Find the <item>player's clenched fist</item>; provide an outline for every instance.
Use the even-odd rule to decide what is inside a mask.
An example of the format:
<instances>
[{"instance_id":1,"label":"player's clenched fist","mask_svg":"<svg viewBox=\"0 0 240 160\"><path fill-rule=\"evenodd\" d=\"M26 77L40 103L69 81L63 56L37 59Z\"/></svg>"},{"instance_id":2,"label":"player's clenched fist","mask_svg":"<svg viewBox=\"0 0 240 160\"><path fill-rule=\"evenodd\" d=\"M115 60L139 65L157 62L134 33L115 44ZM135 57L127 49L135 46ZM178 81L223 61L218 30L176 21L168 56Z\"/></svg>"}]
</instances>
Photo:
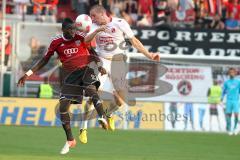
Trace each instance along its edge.
<instances>
[{"instance_id":1,"label":"player's clenched fist","mask_svg":"<svg viewBox=\"0 0 240 160\"><path fill-rule=\"evenodd\" d=\"M151 55L151 59L155 61L160 61L160 57L159 54L155 53L150 53Z\"/></svg>"},{"instance_id":2,"label":"player's clenched fist","mask_svg":"<svg viewBox=\"0 0 240 160\"><path fill-rule=\"evenodd\" d=\"M107 73L106 69L100 66L99 68L98 66L98 70L101 74L101 76L107 74Z\"/></svg>"},{"instance_id":3,"label":"player's clenched fist","mask_svg":"<svg viewBox=\"0 0 240 160\"><path fill-rule=\"evenodd\" d=\"M20 78L17 84L18 87L20 87L24 86L26 80L28 76L26 74Z\"/></svg>"}]
</instances>

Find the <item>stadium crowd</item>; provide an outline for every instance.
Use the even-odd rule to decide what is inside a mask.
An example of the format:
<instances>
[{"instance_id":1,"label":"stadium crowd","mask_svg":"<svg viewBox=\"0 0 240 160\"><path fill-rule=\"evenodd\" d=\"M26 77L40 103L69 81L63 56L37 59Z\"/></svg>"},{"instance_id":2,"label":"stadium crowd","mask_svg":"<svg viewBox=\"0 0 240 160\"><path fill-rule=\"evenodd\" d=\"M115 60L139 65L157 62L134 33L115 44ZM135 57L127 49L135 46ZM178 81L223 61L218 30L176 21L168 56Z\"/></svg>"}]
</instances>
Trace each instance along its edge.
<instances>
[{"instance_id":1,"label":"stadium crowd","mask_svg":"<svg viewBox=\"0 0 240 160\"><path fill-rule=\"evenodd\" d=\"M240 27L240 0L100 0L100 2L109 12L109 14L126 19L131 26L158 26L166 23L178 27L204 28L221 29L238 30ZM64 0L7 0L7 14L29 14L36 15L36 21L44 21L44 15L52 15L52 22L62 22L60 21L69 14L64 11L64 5L68 5L71 6L71 10L75 15L89 13L89 7L99 3L99 0L70 0L72 1Z\"/></svg>"},{"instance_id":2,"label":"stadium crowd","mask_svg":"<svg viewBox=\"0 0 240 160\"><path fill-rule=\"evenodd\" d=\"M42 23L45 19L45 15L51 15L52 17L52 22L56 22L57 8L58 3L59 5L59 0L7 0L6 11L7 14L13 14L17 15L22 16L22 19L25 20L25 15L36 15L36 21L42 21ZM1 0L1 4L2 6L2 2Z\"/></svg>"}]
</instances>

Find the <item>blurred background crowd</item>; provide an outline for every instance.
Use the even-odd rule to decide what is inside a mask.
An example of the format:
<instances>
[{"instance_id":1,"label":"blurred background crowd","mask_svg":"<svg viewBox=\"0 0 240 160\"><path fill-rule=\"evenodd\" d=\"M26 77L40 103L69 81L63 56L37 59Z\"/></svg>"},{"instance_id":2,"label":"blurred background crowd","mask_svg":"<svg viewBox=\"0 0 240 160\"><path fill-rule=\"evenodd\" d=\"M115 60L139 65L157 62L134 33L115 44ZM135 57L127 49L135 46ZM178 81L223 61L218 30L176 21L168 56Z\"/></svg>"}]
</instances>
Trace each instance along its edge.
<instances>
[{"instance_id":1,"label":"blurred background crowd","mask_svg":"<svg viewBox=\"0 0 240 160\"><path fill-rule=\"evenodd\" d=\"M99 3L102 3L111 15L126 19L131 26L159 26L165 24L178 27L205 28L221 29L238 30L240 27L240 0L103 0ZM42 22L49 18L51 23L60 22L67 16L74 18L79 14L87 14L91 5L98 4L100 0L7 0L7 13L17 15L24 21L27 16L25 15L31 15L35 17L34 20Z\"/></svg>"}]
</instances>

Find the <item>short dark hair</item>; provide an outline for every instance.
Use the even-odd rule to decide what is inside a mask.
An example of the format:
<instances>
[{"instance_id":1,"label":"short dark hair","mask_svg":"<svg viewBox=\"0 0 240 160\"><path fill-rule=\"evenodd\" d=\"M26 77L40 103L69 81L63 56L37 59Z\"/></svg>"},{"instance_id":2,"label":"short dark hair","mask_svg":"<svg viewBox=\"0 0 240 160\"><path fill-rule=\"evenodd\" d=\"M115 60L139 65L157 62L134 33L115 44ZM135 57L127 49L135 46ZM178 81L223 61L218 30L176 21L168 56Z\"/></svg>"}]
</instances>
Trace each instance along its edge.
<instances>
[{"instance_id":1,"label":"short dark hair","mask_svg":"<svg viewBox=\"0 0 240 160\"><path fill-rule=\"evenodd\" d=\"M231 67L231 68L228 69L228 73L229 75L230 71L234 71L236 73L237 72L236 68Z\"/></svg>"},{"instance_id":2,"label":"short dark hair","mask_svg":"<svg viewBox=\"0 0 240 160\"><path fill-rule=\"evenodd\" d=\"M232 67L231 68L230 67L228 71L234 70L235 72L236 70L236 69Z\"/></svg>"},{"instance_id":3,"label":"short dark hair","mask_svg":"<svg viewBox=\"0 0 240 160\"><path fill-rule=\"evenodd\" d=\"M105 12L106 14L106 9L101 5L95 5L91 7L90 10L90 11L94 10L98 12Z\"/></svg>"},{"instance_id":4,"label":"short dark hair","mask_svg":"<svg viewBox=\"0 0 240 160\"><path fill-rule=\"evenodd\" d=\"M213 80L214 85L218 85L218 80L216 79Z\"/></svg>"},{"instance_id":5,"label":"short dark hair","mask_svg":"<svg viewBox=\"0 0 240 160\"><path fill-rule=\"evenodd\" d=\"M62 23L62 29L65 29L72 28L74 23L72 19L70 18L65 18Z\"/></svg>"}]
</instances>

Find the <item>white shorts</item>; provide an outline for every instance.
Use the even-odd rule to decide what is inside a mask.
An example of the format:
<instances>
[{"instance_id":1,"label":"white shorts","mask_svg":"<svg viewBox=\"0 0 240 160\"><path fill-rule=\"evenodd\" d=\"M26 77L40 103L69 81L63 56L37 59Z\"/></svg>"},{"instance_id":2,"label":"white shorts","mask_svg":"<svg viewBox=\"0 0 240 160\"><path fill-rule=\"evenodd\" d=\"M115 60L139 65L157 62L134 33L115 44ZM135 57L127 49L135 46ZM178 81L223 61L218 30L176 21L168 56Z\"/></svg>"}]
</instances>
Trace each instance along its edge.
<instances>
[{"instance_id":1,"label":"white shorts","mask_svg":"<svg viewBox=\"0 0 240 160\"><path fill-rule=\"evenodd\" d=\"M125 62L126 61L113 61L105 59L101 57L99 58L103 61L103 66L106 70L107 72L108 73L102 76L100 75L98 76L101 83L99 90L111 93L114 91L119 90L125 90L127 87L126 72L127 74L127 66Z\"/></svg>"}]
</instances>

